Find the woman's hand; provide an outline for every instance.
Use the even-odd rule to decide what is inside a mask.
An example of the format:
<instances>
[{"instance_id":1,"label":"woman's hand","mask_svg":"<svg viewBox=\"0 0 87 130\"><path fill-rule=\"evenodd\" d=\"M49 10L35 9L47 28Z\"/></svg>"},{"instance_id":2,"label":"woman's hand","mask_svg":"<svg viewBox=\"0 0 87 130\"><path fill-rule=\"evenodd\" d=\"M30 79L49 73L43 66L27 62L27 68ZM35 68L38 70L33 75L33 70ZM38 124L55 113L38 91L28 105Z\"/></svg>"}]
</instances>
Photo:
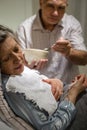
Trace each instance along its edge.
<instances>
[{"instance_id":1,"label":"woman's hand","mask_svg":"<svg viewBox=\"0 0 87 130\"><path fill-rule=\"evenodd\" d=\"M44 68L44 67L48 61L48 59L40 59L39 61L33 60L31 64L29 64L29 68L34 69L40 70Z\"/></svg>"},{"instance_id":2,"label":"woman's hand","mask_svg":"<svg viewBox=\"0 0 87 130\"><path fill-rule=\"evenodd\" d=\"M51 85L52 94L53 94L56 100L58 100L63 93L63 82L62 84L61 80L57 79L43 79L43 81Z\"/></svg>"},{"instance_id":3,"label":"woman's hand","mask_svg":"<svg viewBox=\"0 0 87 130\"><path fill-rule=\"evenodd\" d=\"M87 79L85 75L78 75L78 77L77 75L73 81L73 83L67 94L66 98L68 98L68 100L69 100L75 104L76 100L78 95L87 88Z\"/></svg>"},{"instance_id":4,"label":"woman's hand","mask_svg":"<svg viewBox=\"0 0 87 130\"><path fill-rule=\"evenodd\" d=\"M27 62L24 56L24 61L25 65L31 69L34 69L39 70L43 69L46 64L48 61L48 59L42 59L38 61L34 60L30 63Z\"/></svg>"}]
</instances>

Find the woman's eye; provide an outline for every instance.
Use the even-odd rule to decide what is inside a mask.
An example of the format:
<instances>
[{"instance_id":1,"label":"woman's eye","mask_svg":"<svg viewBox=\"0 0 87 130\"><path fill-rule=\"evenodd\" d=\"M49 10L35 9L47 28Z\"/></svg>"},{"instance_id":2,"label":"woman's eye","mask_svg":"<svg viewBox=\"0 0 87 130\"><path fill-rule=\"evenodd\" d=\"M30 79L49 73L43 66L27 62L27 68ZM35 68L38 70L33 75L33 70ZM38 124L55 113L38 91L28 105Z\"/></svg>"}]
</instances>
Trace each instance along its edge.
<instances>
[{"instance_id":1,"label":"woman's eye","mask_svg":"<svg viewBox=\"0 0 87 130\"><path fill-rule=\"evenodd\" d=\"M19 52L19 48L17 47L15 47L14 50L14 52Z\"/></svg>"}]
</instances>

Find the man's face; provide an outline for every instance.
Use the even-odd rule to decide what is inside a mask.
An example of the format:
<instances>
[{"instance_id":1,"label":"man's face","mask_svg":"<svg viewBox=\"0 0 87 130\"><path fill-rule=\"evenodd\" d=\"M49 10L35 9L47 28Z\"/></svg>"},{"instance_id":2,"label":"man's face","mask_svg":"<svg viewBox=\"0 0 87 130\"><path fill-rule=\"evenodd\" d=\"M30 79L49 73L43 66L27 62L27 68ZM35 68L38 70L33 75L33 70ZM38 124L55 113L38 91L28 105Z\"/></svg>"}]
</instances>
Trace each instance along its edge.
<instances>
[{"instance_id":1,"label":"man's face","mask_svg":"<svg viewBox=\"0 0 87 130\"><path fill-rule=\"evenodd\" d=\"M1 43L0 52L0 57L1 67L1 71L6 74L13 74L11 75L19 74L23 71L24 67L24 62L23 64L24 60L21 48L20 47L18 44L13 38L9 37L3 42L5 43Z\"/></svg>"},{"instance_id":2,"label":"man's face","mask_svg":"<svg viewBox=\"0 0 87 130\"><path fill-rule=\"evenodd\" d=\"M42 20L44 27L49 29L49 25L50 26L54 27L62 18L65 12L65 11L67 4L67 0L40 0L41 15Z\"/></svg>"}]
</instances>

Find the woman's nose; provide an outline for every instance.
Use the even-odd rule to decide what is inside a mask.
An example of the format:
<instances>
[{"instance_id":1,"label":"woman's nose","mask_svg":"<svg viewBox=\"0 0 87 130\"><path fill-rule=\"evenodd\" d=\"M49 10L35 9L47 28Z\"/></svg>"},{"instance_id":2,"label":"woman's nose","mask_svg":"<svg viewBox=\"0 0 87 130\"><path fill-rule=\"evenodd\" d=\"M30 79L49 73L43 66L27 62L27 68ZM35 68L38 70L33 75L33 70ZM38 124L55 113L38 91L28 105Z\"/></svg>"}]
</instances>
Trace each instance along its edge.
<instances>
[{"instance_id":1,"label":"woman's nose","mask_svg":"<svg viewBox=\"0 0 87 130\"><path fill-rule=\"evenodd\" d=\"M18 53L12 52L12 58L13 58L15 62L19 62L20 61L20 57Z\"/></svg>"}]
</instances>

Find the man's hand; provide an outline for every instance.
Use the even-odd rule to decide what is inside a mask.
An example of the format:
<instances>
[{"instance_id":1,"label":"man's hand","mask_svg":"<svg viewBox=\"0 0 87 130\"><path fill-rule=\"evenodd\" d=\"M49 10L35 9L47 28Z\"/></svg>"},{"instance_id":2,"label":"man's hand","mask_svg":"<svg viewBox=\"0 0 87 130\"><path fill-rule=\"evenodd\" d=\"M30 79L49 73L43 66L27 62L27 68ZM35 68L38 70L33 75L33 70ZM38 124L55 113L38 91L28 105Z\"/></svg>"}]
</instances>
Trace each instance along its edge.
<instances>
[{"instance_id":1,"label":"man's hand","mask_svg":"<svg viewBox=\"0 0 87 130\"><path fill-rule=\"evenodd\" d=\"M61 37L58 41L57 40L55 44L53 44L52 49L61 53L65 56L68 56L70 54L71 46L70 41L66 40L65 39Z\"/></svg>"},{"instance_id":2,"label":"man's hand","mask_svg":"<svg viewBox=\"0 0 87 130\"><path fill-rule=\"evenodd\" d=\"M58 79L43 79L43 81L51 85L52 94L53 94L56 100L58 100L63 93L63 83Z\"/></svg>"}]
</instances>

